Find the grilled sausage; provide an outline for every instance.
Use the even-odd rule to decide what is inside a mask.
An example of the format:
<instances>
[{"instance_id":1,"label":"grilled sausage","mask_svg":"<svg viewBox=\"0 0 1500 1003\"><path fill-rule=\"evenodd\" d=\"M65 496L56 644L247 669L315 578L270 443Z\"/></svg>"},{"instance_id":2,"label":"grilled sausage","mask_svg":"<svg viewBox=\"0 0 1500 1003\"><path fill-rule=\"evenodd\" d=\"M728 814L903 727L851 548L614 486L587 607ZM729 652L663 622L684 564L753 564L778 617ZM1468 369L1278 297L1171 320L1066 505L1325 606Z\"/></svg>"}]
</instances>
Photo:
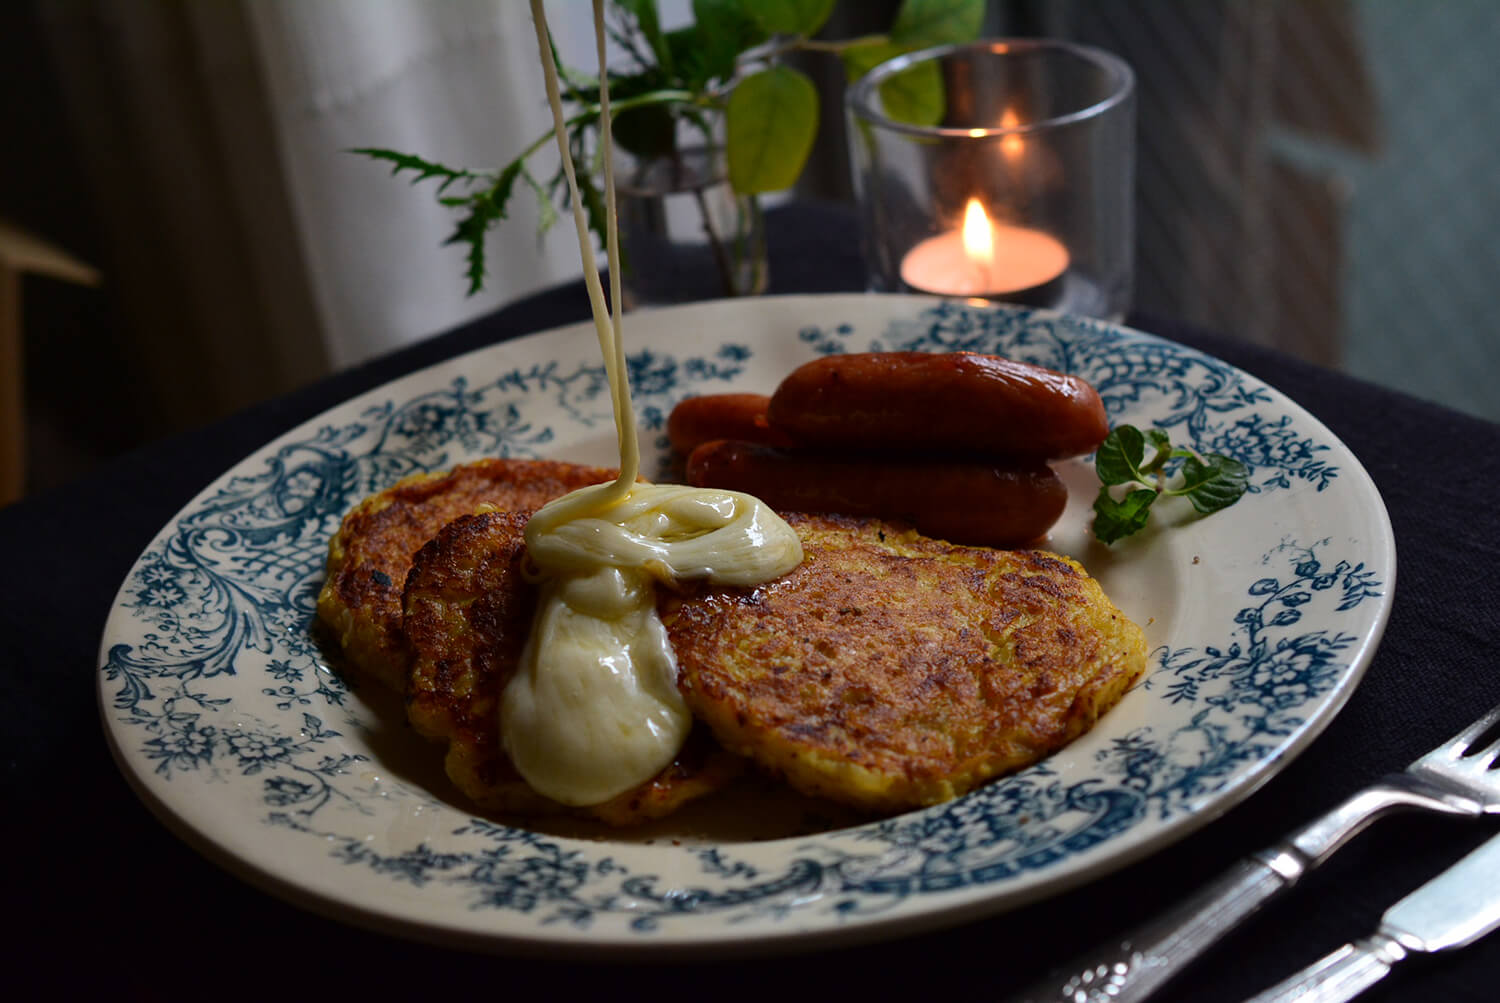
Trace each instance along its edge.
<instances>
[{"instance_id":1,"label":"grilled sausage","mask_svg":"<svg viewBox=\"0 0 1500 1003\"><path fill-rule=\"evenodd\" d=\"M689 457L685 474L690 485L735 490L755 495L778 511L873 516L909 522L921 533L956 543L997 547L1021 546L1037 540L1055 523L1066 505L1066 489L1060 478L1042 461L1014 467L954 459L925 460L899 456L845 456L779 449L752 443L722 440L701 444Z\"/></svg>"},{"instance_id":2,"label":"grilled sausage","mask_svg":"<svg viewBox=\"0 0 1500 1003\"><path fill-rule=\"evenodd\" d=\"M1107 416L1099 395L1085 380L1036 366L994 356L966 353L893 352L825 356L801 366L786 377L771 397L768 413L769 425L803 445L834 449L963 452L1036 461L1080 455L1095 449L1108 433Z\"/></svg>"},{"instance_id":3,"label":"grilled sausage","mask_svg":"<svg viewBox=\"0 0 1500 1003\"><path fill-rule=\"evenodd\" d=\"M766 395L751 393L724 393L687 398L676 405L668 417L667 434L673 451L685 456L701 443L721 439L728 439L782 446L791 445L791 439L770 427L766 415L770 398Z\"/></svg>"}]
</instances>

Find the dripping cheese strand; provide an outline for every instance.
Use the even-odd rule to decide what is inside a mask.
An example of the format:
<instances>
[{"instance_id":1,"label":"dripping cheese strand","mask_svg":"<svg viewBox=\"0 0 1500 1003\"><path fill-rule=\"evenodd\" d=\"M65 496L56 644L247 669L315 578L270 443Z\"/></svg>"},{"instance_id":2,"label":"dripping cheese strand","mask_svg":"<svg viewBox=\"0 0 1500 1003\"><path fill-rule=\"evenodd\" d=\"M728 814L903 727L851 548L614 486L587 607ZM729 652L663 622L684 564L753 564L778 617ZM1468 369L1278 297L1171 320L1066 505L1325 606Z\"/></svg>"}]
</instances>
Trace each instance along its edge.
<instances>
[{"instance_id":1,"label":"dripping cheese strand","mask_svg":"<svg viewBox=\"0 0 1500 1003\"><path fill-rule=\"evenodd\" d=\"M554 121L554 134L568 187L587 289L610 387L621 460L620 472L611 490L591 496L603 507L624 496L639 475L639 445L631 408L622 337L618 241L611 132L612 126L608 96L603 19L603 0L594 0L594 21L600 85L600 129L606 185L606 250L612 300L606 304L567 137L566 126L548 26L542 0L530 0L548 100Z\"/></svg>"},{"instance_id":2,"label":"dripping cheese strand","mask_svg":"<svg viewBox=\"0 0 1500 1003\"><path fill-rule=\"evenodd\" d=\"M606 254L610 283L610 298L615 367L618 382L611 384L621 455L620 475L616 483L625 485L627 493L639 474L639 440L635 425L623 335L622 269L619 248L618 222L612 134L612 115L606 66L606 33L604 27L603 0L594 0L594 14L596 53L600 83L600 122L605 188L606 223Z\"/></svg>"},{"instance_id":3,"label":"dripping cheese strand","mask_svg":"<svg viewBox=\"0 0 1500 1003\"><path fill-rule=\"evenodd\" d=\"M538 610L517 671L501 695L501 740L515 768L535 790L567 805L599 804L649 781L675 759L693 723L677 685L676 657L655 608L654 579L696 578L748 586L786 574L802 560L800 542L790 527L765 505L748 495L670 485L639 484L639 450L623 347L617 230L602 0L594 0L607 216L606 248L615 313L608 315L567 143L557 78L541 0L531 0L540 54L564 169L569 184L584 270L613 404L621 457L621 473L614 482L580 489L546 505L529 520L525 530L528 555L543 577Z\"/></svg>"}]
</instances>

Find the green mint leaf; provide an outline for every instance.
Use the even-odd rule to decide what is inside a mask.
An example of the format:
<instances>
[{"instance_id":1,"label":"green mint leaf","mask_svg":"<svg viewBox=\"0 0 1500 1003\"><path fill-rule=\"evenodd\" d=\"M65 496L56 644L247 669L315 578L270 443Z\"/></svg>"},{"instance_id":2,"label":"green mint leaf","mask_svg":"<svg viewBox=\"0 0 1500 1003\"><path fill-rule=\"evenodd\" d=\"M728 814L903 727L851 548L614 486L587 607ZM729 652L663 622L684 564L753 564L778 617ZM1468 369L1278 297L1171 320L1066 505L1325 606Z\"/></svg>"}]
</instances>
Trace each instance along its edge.
<instances>
[{"instance_id":1,"label":"green mint leaf","mask_svg":"<svg viewBox=\"0 0 1500 1003\"><path fill-rule=\"evenodd\" d=\"M1144 475L1155 475L1161 472L1171 459L1195 455L1189 450L1172 448L1167 432L1152 427L1146 434L1149 441L1154 450L1152 455L1139 465L1139 474Z\"/></svg>"},{"instance_id":2,"label":"green mint leaf","mask_svg":"<svg viewBox=\"0 0 1500 1003\"><path fill-rule=\"evenodd\" d=\"M834 6L834 0L746 0L745 9L767 33L813 36L827 20Z\"/></svg>"},{"instance_id":3,"label":"green mint leaf","mask_svg":"<svg viewBox=\"0 0 1500 1003\"><path fill-rule=\"evenodd\" d=\"M1145 438L1139 429L1132 425L1123 424L1113 428L1096 451L1095 462L1096 471L1103 485L1115 485L1129 483L1141 480L1140 466L1145 453Z\"/></svg>"},{"instance_id":4,"label":"green mint leaf","mask_svg":"<svg viewBox=\"0 0 1500 1003\"><path fill-rule=\"evenodd\" d=\"M1174 494L1186 494L1196 510L1204 514L1215 512L1234 504L1245 492L1248 485L1248 469L1238 460L1218 454L1209 454L1200 461L1196 456L1185 460L1182 470L1185 485L1173 490Z\"/></svg>"},{"instance_id":5,"label":"green mint leaf","mask_svg":"<svg viewBox=\"0 0 1500 1003\"><path fill-rule=\"evenodd\" d=\"M816 87L803 73L786 66L775 66L745 78L732 91L726 111L727 150L729 178L734 189L743 195L787 189L798 179L817 133L819 109Z\"/></svg>"},{"instance_id":6,"label":"green mint leaf","mask_svg":"<svg viewBox=\"0 0 1500 1003\"><path fill-rule=\"evenodd\" d=\"M920 48L944 44L971 41L977 37L982 26L985 10L984 0L905 0L898 12L890 34L891 41L909 48Z\"/></svg>"},{"instance_id":7,"label":"green mint leaf","mask_svg":"<svg viewBox=\"0 0 1500 1003\"><path fill-rule=\"evenodd\" d=\"M1112 430L1095 453L1096 469L1102 484L1095 506L1095 536L1107 544L1139 530L1149 518L1149 507L1158 495L1186 496L1200 515L1215 512L1236 502L1248 490L1249 470L1242 462L1216 453L1201 458L1190 449L1172 447L1167 432L1153 428L1144 433L1131 425L1121 425ZM1160 486L1160 472L1170 459L1183 459L1176 485L1166 489ZM1132 490L1117 502L1109 490L1112 485L1154 483L1157 489L1143 487ZM1145 461L1147 441L1154 448L1154 456Z\"/></svg>"},{"instance_id":8,"label":"green mint leaf","mask_svg":"<svg viewBox=\"0 0 1500 1003\"><path fill-rule=\"evenodd\" d=\"M1107 544L1111 544L1142 529L1148 520L1150 507L1157 497L1157 492L1143 488L1128 492L1123 499L1116 502L1107 485L1101 487L1093 507L1094 514L1093 531L1096 538Z\"/></svg>"}]
</instances>

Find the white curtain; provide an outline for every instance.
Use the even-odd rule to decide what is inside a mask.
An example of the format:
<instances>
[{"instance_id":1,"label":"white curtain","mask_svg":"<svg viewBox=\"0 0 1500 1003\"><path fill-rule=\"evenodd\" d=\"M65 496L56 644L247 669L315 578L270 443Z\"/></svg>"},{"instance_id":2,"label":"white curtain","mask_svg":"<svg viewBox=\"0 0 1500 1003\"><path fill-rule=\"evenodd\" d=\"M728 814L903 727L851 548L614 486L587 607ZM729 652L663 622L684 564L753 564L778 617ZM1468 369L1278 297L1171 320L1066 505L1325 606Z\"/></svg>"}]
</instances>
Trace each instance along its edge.
<instances>
[{"instance_id":1,"label":"white curtain","mask_svg":"<svg viewBox=\"0 0 1500 1003\"><path fill-rule=\"evenodd\" d=\"M434 204L432 181L413 188L383 165L342 151L355 147L388 147L456 166L497 166L550 128L528 6L516 0L251 0L245 5L256 50L262 60L279 152L332 364L345 365L461 323L508 300L580 273L572 228L557 227L540 241L535 235L538 207L528 188L518 184L508 218L487 244L488 276L483 293L468 296L463 246L440 246L453 229L454 216ZM557 29L564 42L569 24L565 17Z\"/></svg>"},{"instance_id":2,"label":"white curtain","mask_svg":"<svg viewBox=\"0 0 1500 1003\"><path fill-rule=\"evenodd\" d=\"M468 296L463 247L442 246L456 219L435 201L431 182L414 187L381 164L344 151L352 147L387 147L470 168L501 165L550 128L528 6L518 0L250 0L179 4L94 0L90 3L38 5L108 252L101 269L118 313L123 348L141 360L152 384L141 388L169 428L196 424L443 330L580 272L573 228L561 225L538 241L535 197L518 184L509 218L489 238L485 291ZM587 1L551 0L555 33L566 60L592 65L592 29ZM552 172L545 149L535 169L544 178Z\"/></svg>"}]
</instances>

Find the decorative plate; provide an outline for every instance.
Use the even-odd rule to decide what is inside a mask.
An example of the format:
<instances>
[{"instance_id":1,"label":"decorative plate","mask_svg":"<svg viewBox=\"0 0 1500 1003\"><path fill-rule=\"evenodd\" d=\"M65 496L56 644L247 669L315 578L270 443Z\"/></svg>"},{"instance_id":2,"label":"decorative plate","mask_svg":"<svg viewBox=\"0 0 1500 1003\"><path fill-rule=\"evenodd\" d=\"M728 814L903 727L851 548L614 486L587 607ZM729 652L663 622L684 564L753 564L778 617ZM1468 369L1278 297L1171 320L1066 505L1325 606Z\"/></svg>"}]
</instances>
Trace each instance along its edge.
<instances>
[{"instance_id":1,"label":"decorative plate","mask_svg":"<svg viewBox=\"0 0 1500 1003\"><path fill-rule=\"evenodd\" d=\"M1091 541L1088 522L1096 484L1089 459L1059 464L1071 500L1048 545L1080 560L1146 632L1151 649L1146 678L1093 730L1048 760L945 805L863 824L808 831L805 811L784 829L745 791L637 833L517 828L472 815L442 775L440 752L405 727L398 701L345 685L311 632L328 539L350 505L406 475L489 455L554 457L601 464L616 462L608 396L592 324L572 326L500 344L409 376L344 404L267 445L213 483L163 529L125 579L103 633L99 686L107 734L125 775L172 829L248 879L311 908L379 929L500 950L596 955L745 952L893 935L1020 906L1161 849L1245 798L1312 741L1344 703L1369 662L1387 619L1395 576L1393 533L1377 490L1352 454L1324 426L1270 387L1226 364L1176 344L1106 323L1019 309L983 309L918 297L850 295L728 300L631 315L625 333L644 450L665 465L664 417L681 397L707 392L772 389L792 367L820 353L878 350L972 350L1006 355L1085 376L1099 389L1113 421L1169 429L1175 441L1240 458L1251 470L1250 492L1234 507L1204 519L1164 503L1146 532L1108 548Z\"/></svg>"}]
</instances>

